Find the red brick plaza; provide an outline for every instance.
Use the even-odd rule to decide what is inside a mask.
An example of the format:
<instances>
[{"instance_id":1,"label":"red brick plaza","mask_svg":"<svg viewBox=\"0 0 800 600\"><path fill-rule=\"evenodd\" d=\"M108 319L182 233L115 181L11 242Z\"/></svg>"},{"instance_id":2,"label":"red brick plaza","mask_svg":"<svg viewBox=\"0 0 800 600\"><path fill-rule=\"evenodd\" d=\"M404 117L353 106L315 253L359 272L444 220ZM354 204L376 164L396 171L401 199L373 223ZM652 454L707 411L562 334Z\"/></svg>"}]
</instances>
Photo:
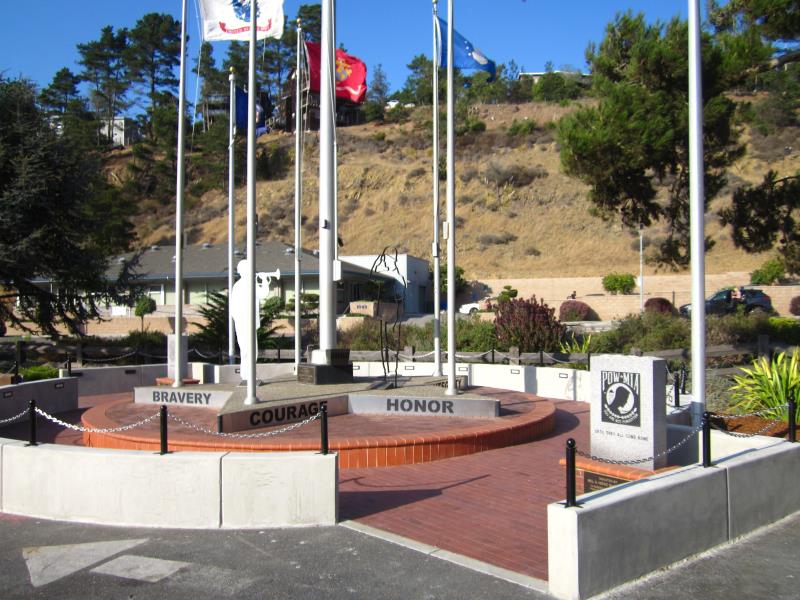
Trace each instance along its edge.
<instances>
[{"instance_id":1,"label":"red brick plaza","mask_svg":"<svg viewBox=\"0 0 800 600\"><path fill-rule=\"evenodd\" d=\"M505 421L515 425L494 431L488 419L458 419L448 424L446 434L441 434L441 417L365 416L346 415L330 419L331 449L340 452L340 520L350 520L535 578L547 579L547 534L546 505L564 498L564 470L559 464L568 437L576 438L580 449L589 446L589 405L581 402L549 401L531 395L499 390L484 390L501 399ZM138 420L158 410L155 406L133 406L130 393L80 398L80 410L58 416L66 421L101 427ZM118 444L40 421L39 436L40 442L152 449L158 434L157 419L142 429L139 446L134 437ZM358 437L366 419L375 438L406 441L412 452L429 452L422 464L375 467L379 450L369 451L370 440ZM253 442L242 441L240 451L318 449L319 426L316 422L291 433L291 439L281 435L270 439L270 448L254 447ZM220 442L170 422L170 444L181 442L184 450L233 449L229 440ZM170 409L188 421L212 428L216 411L201 408L177 407ZM25 439L29 427L25 422L4 429L2 436ZM392 456L405 458L407 449L391 451ZM458 439L453 428L470 433ZM384 464L399 464L399 459L389 460L387 452ZM87 423L86 416L96 415Z\"/></svg>"}]
</instances>

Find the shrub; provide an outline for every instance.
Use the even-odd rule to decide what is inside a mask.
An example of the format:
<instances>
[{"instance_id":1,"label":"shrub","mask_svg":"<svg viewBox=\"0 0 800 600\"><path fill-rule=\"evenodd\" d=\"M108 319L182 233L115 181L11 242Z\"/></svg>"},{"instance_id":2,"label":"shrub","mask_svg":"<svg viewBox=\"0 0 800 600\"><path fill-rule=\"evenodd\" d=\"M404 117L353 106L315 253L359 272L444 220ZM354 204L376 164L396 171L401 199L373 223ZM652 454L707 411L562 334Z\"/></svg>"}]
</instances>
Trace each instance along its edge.
<instances>
[{"instance_id":1,"label":"shrub","mask_svg":"<svg viewBox=\"0 0 800 600\"><path fill-rule=\"evenodd\" d=\"M534 295L529 300L516 298L509 301L501 303L498 307L494 324L497 339L499 343L507 347L517 346L521 352L543 351L553 351L558 350L560 342L566 329L555 316L555 311L542 301L538 301Z\"/></svg>"},{"instance_id":2,"label":"shrub","mask_svg":"<svg viewBox=\"0 0 800 600\"><path fill-rule=\"evenodd\" d=\"M517 297L519 291L510 285L506 285L503 289L498 296L497 301L500 302L505 302Z\"/></svg>"},{"instance_id":3,"label":"shrub","mask_svg":"<svg viewBox=\"0 0 800 600\"><path fill-rule=\"evenodd\" d=\"M21 368L19 371L24 381L33 381L58 378L58 369L45 365L38 365L25 368Z\"/></svg>"},{"instance_id":4,"label":"shrub","mask_svg":"<svg viewBox=\"0 0 800 600\"><path fill-rule=\"evenodd\" d=\"M370 101L363 104L362 110L364 114L364 118L366 122L382 121L384 117L384 106L382 103L375 101Z\"/></svg>"},{"instance_id":5,"label":"shrub","mask_svg":"<svg viewBox=\"0 0 800 600\"><path fill-rule=\"evenodd\" d=\"M149 314L152 314L157 308L155 300L149 296L142 296L137 301L135 307L135 316L139 317L141 321L141 331L144 331L144 317Z\"/></svg>"},{"instance_id":6,"label":"shrub","mask_svg":"<svg viewBox=\"0 0 800 600\"><path fill-rule=\"evenodd\" d=\"M742 369L743 375L734 376L734 384L730 390L735 402L734 409L744 412L751 412L774 408L774 413L765 416L770 418L788 419L788 411L784 408L777 408L787 403L790 398L796 398L800 387L800 356L796 348L788 361L784 352L777 354L771 361L766 357L762 357L754 361L752 368Z\"/></svg>"},{"instance_id":7,"label":"shrub","mask_svg":"<svg viewBox=\"0 0 800 600\"><path fill-rule=\"evenodd\" d=\"M796 316L800 316L800 296L796 296L791 299L789 311L792 315Z\"/></svg>"},{"instance_id":8,"label":"shrub","mask_svg":"<svg viewBox=\"0 0 800 600\"><path fill-rule=\"evenodd\" d=\"M800 345L800 323L796 319L783 317L768 317L767 320L768 333L770 340L792 345Z\"/></svg>"},{"instance_id":9,"label":"shrub","mask_svg":"<svg viewBox=\"0 0 800 600\"><path fill-rule=\"evenodd\" d=\"M635 279L633 275L628 273L619 273L613 272L603 277L602 283L604 290L612 294L628 294L632 292L636 285Z\"/></svg>"},{"instance_id":10,"label":"shrub","mask_svg":"<svg viewBox=\"0 0 800 600\"><path fill-rule=\"evenodd\" d=\"M750 282L754 285L772 285L780 282L785 279L785 270L783 264L777 259L772 259L763 263L760 268L753 271L750 275Z\"/></svg>"},{"instance_id":11,"label":"shrub","mask_svg":"<svg viewBox=\"0 0 800 600\"><path fill-rule=\"evenodd\" d=\"M728 344L756 341L759 335L765 334L769 335L768 316L756 311L747 315L741 310L733 314L716 316L712 315L706 318L706 340L709 345Z\"/></svg>"},{"instance_id":12,"label":"shrub","mask_svg":"<svg viewBox=\"0 0 800 600\"><path fill-rule=\"evenodd\" d=\"M671 314L676 314L676 310L670 301L665 298L659 297L654 297L647 300L644 305L645 312L653 312Z\"/></svg>"},{"instance_id":13,"label":"shrub","mask_svg":"<svg viewBox=\"0 0 800 600\"><path fill-rule=\"evenodd\" d=\"M528 119L520 121L514 120L508 130L508 136L515 136L530 135L536 132L537 126L534 120Z\"/></svg>"},{"instance_id":14,"label":"shrub","mask_svg":"<svg viewBox=\"0 0 800 600\"><path fill-rule=\"evenodd\" d=\"M508 232L504 232L498 235L494 234L485 234L478 237L477 240L482 246L497 245L505 245L518 239L515 235Z\"/></svg>"},{"instance_id":15,"label":"shrub","mask_svg":"<svg viewBox=\"0 0 800 600\"><path fill-rule=\"evenodd\" d=\"M562 321L579 321L596 320L596 316L588 304L577 300L567 300L562 303L559 309L559 319Z\"/></svg>"},{"instance_id":16,"label":"shrub","mask_svg":"<svg viewBox=\"0 0 800 600\"><path fill-rule=\"evenodd\" d=\"M641 315L632 315L622 320L616 328L612 330L595 334L592 340L592 352L621 353L627 353L634 347L646 351L653 351L666 349L687 348L690 344L690 323L685 319L672 315L660 313L645 313Z\"/></svg>"}]
</instances>

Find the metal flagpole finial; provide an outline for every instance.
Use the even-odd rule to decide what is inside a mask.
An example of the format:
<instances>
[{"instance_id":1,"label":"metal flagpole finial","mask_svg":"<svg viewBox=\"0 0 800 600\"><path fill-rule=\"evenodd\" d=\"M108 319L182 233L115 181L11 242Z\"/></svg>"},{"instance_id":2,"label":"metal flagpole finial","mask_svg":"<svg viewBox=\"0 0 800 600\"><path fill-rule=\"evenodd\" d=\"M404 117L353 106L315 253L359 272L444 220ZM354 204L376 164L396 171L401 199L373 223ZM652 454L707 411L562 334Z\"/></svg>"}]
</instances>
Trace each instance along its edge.
<instances>
[{"instance_id":1,"label":"metal flagpole finial","mask_svg":"<svg viewBox=\"0 0 800 600\"><path fill-rule=\"evenodd\" d=\"M302 20L299 18L296 19L297 27L300 28L302 27Z\"/></svg>"}]
</instances>

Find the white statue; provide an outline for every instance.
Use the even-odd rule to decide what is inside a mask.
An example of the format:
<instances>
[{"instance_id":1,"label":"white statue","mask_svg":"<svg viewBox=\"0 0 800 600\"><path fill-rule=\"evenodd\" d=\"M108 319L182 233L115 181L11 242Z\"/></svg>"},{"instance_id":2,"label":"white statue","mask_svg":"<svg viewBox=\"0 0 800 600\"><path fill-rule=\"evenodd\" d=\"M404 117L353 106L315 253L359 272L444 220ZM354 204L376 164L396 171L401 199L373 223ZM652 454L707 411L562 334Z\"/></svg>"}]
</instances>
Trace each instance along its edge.
<instances>
[{"instance_id":1,"label":"white statue","mask_svg":"<svg viewBox=\"0 0 800 600\"><path fill-rule=\"evenodd\" d=\"M236 336L240 351L240 376L243 381L249 381L250 377L251 356L257 356L258 350L257 336L255 342L255 347L251 348L251 337L250 333L255 327L256 331L260 324L260 309L262 302L269 296L269 286L273 278L280 279L280 269L270 273L256 273L255 284L255 292L256 300L254 313L249 315L248 283L251 277L252 268L248 260L244 259L237 264L237 272L240 277L233 286L229 306L234 322Z\"/></svg>"}]
</instances>

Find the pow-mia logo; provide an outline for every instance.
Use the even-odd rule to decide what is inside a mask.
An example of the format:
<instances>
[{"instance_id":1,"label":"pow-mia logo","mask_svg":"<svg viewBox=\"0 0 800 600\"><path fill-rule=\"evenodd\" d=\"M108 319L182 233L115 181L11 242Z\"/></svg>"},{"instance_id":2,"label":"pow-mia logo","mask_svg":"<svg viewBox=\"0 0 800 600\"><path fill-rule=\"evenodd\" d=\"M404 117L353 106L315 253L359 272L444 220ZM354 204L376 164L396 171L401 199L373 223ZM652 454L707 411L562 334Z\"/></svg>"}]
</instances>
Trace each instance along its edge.
<instances>
[{"instance_id":1,"label":"pow-mia logo","mask_svg":"<svg viewBox=\"0 0 800 600\"><path fill-rule=\"evenodd\" d=\"M236 16L239 20L249 22L250 20L250 7L252 0L231 0L231 4ZM258 4L256 2L256 13L257 19L260 15Z\"/></svg>"},{"instance_id":2,"label":"pow-mia logo","mask_svg":"<svg viewBox=\"0 0 800 600\"><path fill-rule=\"evenodd\" d=\"M641 422L640 403L640 374L614 371L601 371L602 421L611 423L639 427Z\"/></svg>"}]
</instances>

